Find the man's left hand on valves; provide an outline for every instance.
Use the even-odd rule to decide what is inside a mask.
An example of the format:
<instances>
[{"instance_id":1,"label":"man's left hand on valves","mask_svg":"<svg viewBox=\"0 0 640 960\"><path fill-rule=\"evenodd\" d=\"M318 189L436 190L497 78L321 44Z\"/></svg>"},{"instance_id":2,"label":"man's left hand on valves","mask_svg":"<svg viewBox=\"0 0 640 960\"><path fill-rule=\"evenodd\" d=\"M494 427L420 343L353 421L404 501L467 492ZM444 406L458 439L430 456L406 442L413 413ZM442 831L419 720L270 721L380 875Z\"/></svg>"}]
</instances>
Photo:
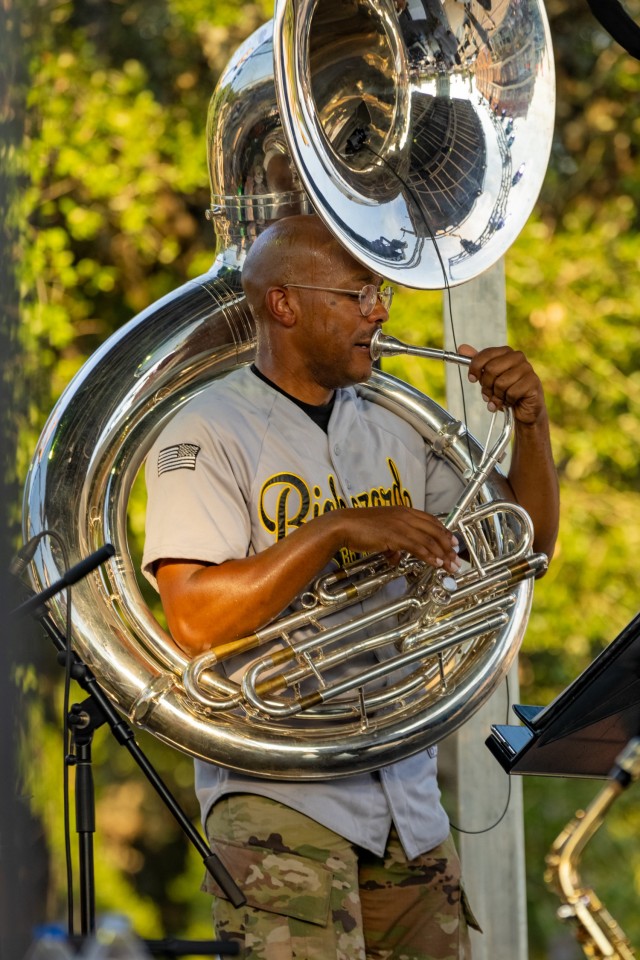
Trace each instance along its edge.
<instances>
[{"instance_id":1,"label":"man's left hand on valves","mask_svg":"<svg viewBox=\"0 0 640 960\"><path fill-rule=\"evenodd\" d=\"M468 371L468 378L471 383L479 382L482 392L482 397L489 411L501 410L505 406L512 407L516 421L522 424L534 425L547 415L542 384L530 363L521 351L514 350L508 346L489 347L479 351L467 344L462 344L459 349L459 353L472 358Z\"/></svg>"}]
</instances>

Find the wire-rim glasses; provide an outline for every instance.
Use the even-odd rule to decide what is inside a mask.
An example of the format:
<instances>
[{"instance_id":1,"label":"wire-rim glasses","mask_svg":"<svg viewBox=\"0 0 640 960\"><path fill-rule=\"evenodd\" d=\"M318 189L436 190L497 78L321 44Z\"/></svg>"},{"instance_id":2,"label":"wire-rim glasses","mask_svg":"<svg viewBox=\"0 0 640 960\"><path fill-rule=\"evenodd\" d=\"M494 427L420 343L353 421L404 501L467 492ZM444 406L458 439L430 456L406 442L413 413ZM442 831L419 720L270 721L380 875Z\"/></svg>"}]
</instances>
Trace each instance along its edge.
<instances>
[{"instance_id":1,"label":"wire-rim glasses","mask_svg":"<svg viewBox=\"0 0 640 960\"><path fill-rule=\"evenodd\" d=\"M390 285L380 289L374 283L366 284L358 291L327 287L292 283L282 285L285 289L289 287L342 294L358 298L361 315L365 318L372 313L379 301L388 313L393 297L393 289Z\"/></svg>"}]
</instances>

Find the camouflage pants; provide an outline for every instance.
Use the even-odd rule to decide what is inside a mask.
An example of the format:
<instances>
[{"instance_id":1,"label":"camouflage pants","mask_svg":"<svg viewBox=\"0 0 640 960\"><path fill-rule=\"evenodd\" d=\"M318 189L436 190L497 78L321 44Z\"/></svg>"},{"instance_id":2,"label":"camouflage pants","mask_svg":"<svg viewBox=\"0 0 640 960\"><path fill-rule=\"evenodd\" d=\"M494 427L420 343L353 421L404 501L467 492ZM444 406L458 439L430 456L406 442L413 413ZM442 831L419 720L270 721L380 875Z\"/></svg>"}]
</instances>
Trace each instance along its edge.
<instances>
[{"instance_id":1,"label":"camouflage pants","mask_svg":"<svg viewBox=\"0 0 640 960\"><path fill-rule=\"evenodd\" d=\"M233 909L209 875L202 888L214 894L213 917L217 939L238 942L243 960L468 960L471 956L467 923L477 928L461 886L459 860L451 837L430 852L408 862L393 828L383 858L354 845L300 813L267 798L245 794L230 794L216 803L207 821L207 831L214 849L240 887L248 903Z\"/></svg>"}]
</instances>

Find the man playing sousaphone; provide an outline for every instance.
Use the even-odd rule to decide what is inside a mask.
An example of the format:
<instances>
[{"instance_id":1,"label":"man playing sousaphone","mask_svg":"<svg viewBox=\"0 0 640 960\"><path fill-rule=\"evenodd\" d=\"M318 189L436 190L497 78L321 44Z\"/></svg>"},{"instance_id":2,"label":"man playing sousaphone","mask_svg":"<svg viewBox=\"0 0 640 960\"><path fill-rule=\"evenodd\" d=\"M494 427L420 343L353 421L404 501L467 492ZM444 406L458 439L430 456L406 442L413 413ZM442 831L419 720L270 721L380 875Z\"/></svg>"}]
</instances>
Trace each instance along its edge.
<instances>
[{"instance_id":1,"label":"man playing sousaphone","mask_svg":"<svg viewBox=\"0 0 640 960\"><path fill-rule=\"evenodd\" d=\"M393 556L405 551L453 575L460 569L459 543L436 516L446 513L459 496L462 481L407 422L357 394L352 387L372 375L371 337L387 319L392 291L379 289L382 278L353 259L315 216L300 216L279 220L260 235L248 253L243 270L243 288L256 321L258 341L254 366L238 369L188 403L161 434L147 460L148 509L144 569L159 590L172 636L182 649L193 656L256 630L286 609L319 573L347 555L384 551ZM422 960L470 957L467 924L476 925L461 886L459 863L437 786L435 746L374 772L311 782L258 779L197 760L196 786L209 838L234 877L241 877L247 907L233 908L210 881L216 934L221 939L239 942L246 958L406 958ZM476 351L466 345L461 351L472 358L468 371L491 410L511 406L515 419L515 440L509 478L513 499L527 509L535 526L535 549L552 554L558 526L558 493L542 385L525 356L505 346Z\"/></svg>"}]
</instances>

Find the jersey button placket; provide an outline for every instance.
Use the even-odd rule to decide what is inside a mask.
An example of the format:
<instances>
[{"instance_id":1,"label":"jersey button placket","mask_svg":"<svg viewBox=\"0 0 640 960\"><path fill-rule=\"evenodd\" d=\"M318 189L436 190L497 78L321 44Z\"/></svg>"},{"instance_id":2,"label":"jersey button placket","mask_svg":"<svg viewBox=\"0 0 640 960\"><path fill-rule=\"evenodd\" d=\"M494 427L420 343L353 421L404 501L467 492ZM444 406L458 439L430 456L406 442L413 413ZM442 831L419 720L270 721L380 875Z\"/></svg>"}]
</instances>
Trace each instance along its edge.
<instances>
[{"instance_id":1,"label":"jersey button placket","mask_svg":"<svg viewBox=\"0 0 640 960\"><path fill-rule=\"evenodd\" d=\"M346 499L345 491L351 490L351 484L349 479L344 477L341 468L341 446L338 442L333 445L333 453L332 462L343 493Z\"/></svg>"}]
</instances>

